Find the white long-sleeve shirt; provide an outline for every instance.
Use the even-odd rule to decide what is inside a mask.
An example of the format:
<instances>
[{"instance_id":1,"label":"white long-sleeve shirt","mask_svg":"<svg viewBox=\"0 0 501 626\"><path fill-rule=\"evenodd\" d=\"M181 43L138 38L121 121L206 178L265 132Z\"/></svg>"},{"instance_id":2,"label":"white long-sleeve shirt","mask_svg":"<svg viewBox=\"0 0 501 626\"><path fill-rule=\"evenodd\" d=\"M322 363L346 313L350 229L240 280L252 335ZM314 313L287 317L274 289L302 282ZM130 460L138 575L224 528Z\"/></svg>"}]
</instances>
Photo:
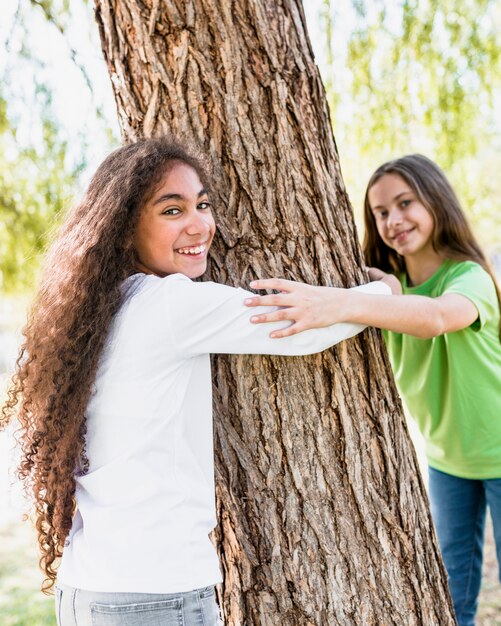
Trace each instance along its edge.
<instances>
[{"instance_id":1,"label":"white long-sleeve shirt","mask_svg":"<svg viewBox=\"0 0 501 626\"><path fill-rule=\"evenodd\" d=\"M76 512L58 575L59 581L70 586L92 591L117 592L178 593L212 585L221 580L217 555L208 535L216 524L215 512L210 353L301 355L318 352L362 331L362 325L343 324L307 331L287 338L271 339L268 334L275 328L283 328L287 323L256 325L249 322L250 316L272 308L250 309L242 304L253 293L211 282L194 282L179 273L165 278L139 274L127 279L125 286L130 294L116 317L105 346L95 383L95 391L88 408L87 439L88 473L77 477ZM387 294L390 290L384 283L376 282L356 288L368 293Z\"/></svg>"}]
</instances>

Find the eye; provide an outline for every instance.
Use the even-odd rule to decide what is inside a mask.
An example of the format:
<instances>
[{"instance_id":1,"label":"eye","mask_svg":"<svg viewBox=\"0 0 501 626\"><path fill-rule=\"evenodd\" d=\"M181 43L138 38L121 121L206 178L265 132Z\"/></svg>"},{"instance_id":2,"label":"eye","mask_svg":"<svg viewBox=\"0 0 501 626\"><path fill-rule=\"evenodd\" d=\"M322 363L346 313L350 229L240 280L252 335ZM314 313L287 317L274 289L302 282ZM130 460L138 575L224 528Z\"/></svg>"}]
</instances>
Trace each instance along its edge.
<instances>
[{"instance_id":1,"label":"eye","mask_svg":"<svg viewBox=\"0 0 501 626\"><path fill-rule=\"evenodd\" d=\"M388 211L386 210L379 210L374 213L376 221L377 220L380 221L386 218L388 214Z\"/></svg>"},{"instance_id":2,"label":"eye","mask_svg":"<svg viewBox=\"0 0 501 626\"><path fill-rule=\"evenodd\" d=\"M411 204L412 200L410 199L406 199L401 202L401 207L404 208L408 207Z\"/></svg>"},{"instance_id":3,"label":"eye","mask_svg":"<svg viewBox=\"0 0 501 626\"><path fill-rule=\"evenodd\" d=\"M177 215L181 212L179 208L175 207L170 207L162 212L163 215L168 215L172 216Z\"/></svg>"},{"instance_id":4,"label":"eye","mask_svg":"<svg viewBox=\"0 0 501 626\"><path fill-rule=\"evenodd\" d=\"M211 205L208 201L204 201L200 203L199 203L197 207L200 210L209 210L211 209Z\"/></svg>"}]
</instances>

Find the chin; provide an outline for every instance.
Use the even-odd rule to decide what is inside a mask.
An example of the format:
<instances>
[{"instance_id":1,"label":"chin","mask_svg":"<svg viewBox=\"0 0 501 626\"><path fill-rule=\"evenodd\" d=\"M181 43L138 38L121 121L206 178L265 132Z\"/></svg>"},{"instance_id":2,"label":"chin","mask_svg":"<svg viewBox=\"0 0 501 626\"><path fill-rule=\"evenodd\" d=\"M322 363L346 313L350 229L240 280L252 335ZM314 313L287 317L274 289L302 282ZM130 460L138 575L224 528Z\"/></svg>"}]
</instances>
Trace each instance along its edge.
<instances>
[{"instance_id":1,"label":"chin","mask_svg":"<svg viewBox=\"0 0 501 626\"><path fill-rule=\"evenodd\" d=\"M199 278L204 275L207 268L206 265L205 266L199 269L197 269L193 268L193 269L189 271L181 272L181 273L185 274L188 278L193 279Z\"/></svg>"}]
</instances>

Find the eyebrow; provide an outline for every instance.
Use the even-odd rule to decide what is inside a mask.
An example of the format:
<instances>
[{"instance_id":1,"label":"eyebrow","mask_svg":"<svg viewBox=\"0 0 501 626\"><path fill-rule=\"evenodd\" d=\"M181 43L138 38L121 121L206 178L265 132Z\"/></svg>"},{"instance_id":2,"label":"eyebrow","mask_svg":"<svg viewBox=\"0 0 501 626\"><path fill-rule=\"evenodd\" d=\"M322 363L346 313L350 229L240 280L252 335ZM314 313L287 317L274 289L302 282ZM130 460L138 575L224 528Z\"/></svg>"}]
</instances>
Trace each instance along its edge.
<instances>
[{"instance_id":1,"label":"eyebrow","mask_svg":"<svg viewBox=\"0 0 501 626\"><path fill-rule=\"evenodd\" d=\"M155 200L154 205L173 199L176 200L185 200L186 198L182 194L176 193L171 193L169 194L165 194L161 196ZM208 194L207 189L203 188L198 192L198 198Z\"/></svg>"},{"instance_id":2,"label":"eyebrow","mask_svg":"<svg viewBox=\"0 0 501 626\"><path fill-rule=\"evenodd\" d=\"M392 200L392 201L396 201L397 200L402 196L407 194L411 194L414 192L410 191L403 191L395 196ZM385 208L384 205L378 205L376 206L371 208L372 211L382 208Z\"/></svg>"}]
</instances>

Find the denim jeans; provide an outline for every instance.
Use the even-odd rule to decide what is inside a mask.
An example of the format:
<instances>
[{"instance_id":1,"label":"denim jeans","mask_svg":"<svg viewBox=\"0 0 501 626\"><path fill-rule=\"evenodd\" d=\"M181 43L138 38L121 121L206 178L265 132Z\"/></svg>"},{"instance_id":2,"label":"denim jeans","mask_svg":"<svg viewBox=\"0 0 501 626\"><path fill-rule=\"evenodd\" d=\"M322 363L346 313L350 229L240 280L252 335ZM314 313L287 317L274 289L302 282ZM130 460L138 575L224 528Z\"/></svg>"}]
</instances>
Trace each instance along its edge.
<instances>
[{"instance_id":1,"label":"denim jeans","mask_svg":"<svg viewBox=\"0 0 501 626\"><path fill-rule=\"evenodd\" d=\"M213 586L184 593L170 594L121 593L93 592L73 588L58 583L56 587L56 614L58 626L223 626L215 598L215 591Z\"/></svg>"},{"instance_id":2,"label":"denim jeans","mask_svg":"<svg viewBox=\"0 0 501 626\"><path fill-rule=\"evenodd\" d=\"M481 581L486 507L489 506L493 523L498 563L501 567L501 479L472 480L456 477L429 467L429 494L432 514L438 537L443 559L448 575L450 589L459 626L474 626ZM501 581L501 569L499 575Z\"/></svg>"}]
</instances>

